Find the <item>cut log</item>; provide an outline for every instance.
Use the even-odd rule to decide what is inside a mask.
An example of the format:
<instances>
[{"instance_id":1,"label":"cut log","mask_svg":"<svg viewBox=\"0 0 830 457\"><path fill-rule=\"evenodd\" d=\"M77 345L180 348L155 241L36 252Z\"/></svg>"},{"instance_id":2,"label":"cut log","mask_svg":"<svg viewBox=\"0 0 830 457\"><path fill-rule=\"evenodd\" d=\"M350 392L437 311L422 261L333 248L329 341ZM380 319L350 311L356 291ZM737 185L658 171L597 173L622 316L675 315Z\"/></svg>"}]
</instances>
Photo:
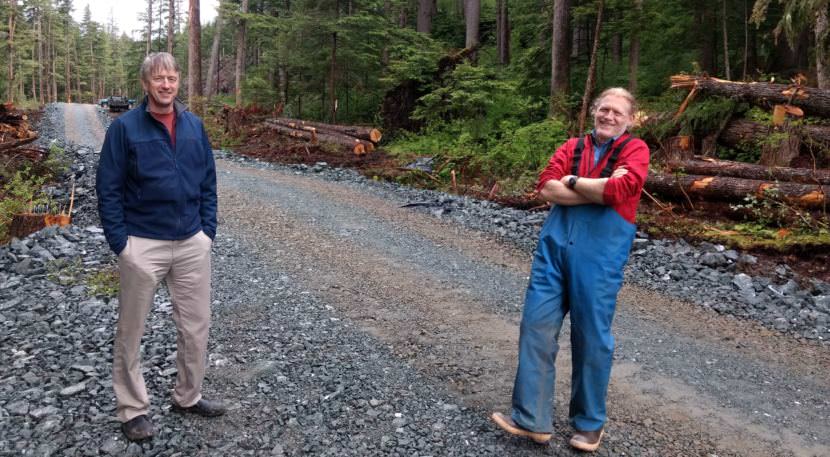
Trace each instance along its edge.
<instances>
[{"instance_id":1,"label":"cut log","mask_svg":"<svg viewBox=\"0 0 830 457\"><path fill-rule=\"evenodd\" d=\"M815 184L830 185L830 170L824 169L818 169L779 167L768 167L761 165L731 161L708 159L695 159L684 161L672 162L668 164L669 171L699 175L718 176L725 176L756 180L796 182L806 184Z\"/></svg>"},{"instance_id":2,"label":"cut log","mask_svg":"<svg viewBox=\"0 0 830 457\"><path fill-rule=\"evenodd\" d=\"M307 141L313 144L317 144L321 142L333 144L349 148L355 155L361 155L371 151L366 148L370 144L373 151L374 147L371 142L366 141L345 135L326 132L317 132L314 130L293 128L274 123L267 120L264 124L269 128L282 135Z\"/></svg>"},{"instance_id":3,"label":"cut log","mask_svg":"<svg viewBox=\"0 0 830 457\"><path fill-rule=\"evenodd\" d=\"M346 125L331 124L281 117L269 120L275 123L293 128L312 127L320 131L337 133L354 137L377 144L382 139L382 132L376 128Z\"/></svg>"},{"instance_id":4,"label":"cut log","mask_svg":"<svg viewBox=\"0 0 830 457\"><path fill-rule=\"evenodd\" d=\"M0 152L16 148L23 145L30 143L36 140L39 137L37 136L22 139L7 141L0 144Z\"/></svg>"},{"instance_id":5,"label":"cut log","mask_svg":"<svg viewBox=\"0 0 830 457\"><path fill-rule=\"evenodd\" d=\"M735 82L715 78L686 75L676 75L671 77L671 88L679 88L696 89L700 92L744 100L759 106L770 108L777 104L789 104L802 108L806 114L824 117L830 117L830 90L821 89L810 87L760 82Z\"/></svg>"},{"instance_id":6,"label":"cut log","mask_svg":"<svg viewBox=\"0 0 830 457\"><path fill-rule=\"evenodd\" d=\"M774 130L772 126L767 125L747 120L732 120L727 125L719 137L719 142L727 146L755 145L761 146ZM800 125L789 127L789 131L796 134L806 143L826 147L830 147L830 126L822 125Z\"/></svg>"},{"instance_id":7,"label":"cut log","mask_svg":"<svg viewBox=\"0 0 830 457\"><path fill-rule=\"evenodd\" d=\"M27 115L19 111L15 110L13 104L9 103L0 104L0 123L15 125L19 125L24 123L27 123L28 117Z\"/></svg>"},{"instance_id":8,"label":"cut log","mask_svg":"<svg viewBox=\"0 0 830 457\"><path fill-rule=\"evenodd\" d=\"M806 208L823 208L827 202L827 195L830 191L830 186L825 186L786 182L775 182L719 176L687 175L679 175L655 173L649 175L645 187L647 191L667 197L672 197L677 199L694 198L705 200L712 200L734 202L742 202L746 196L753 195L760 198L764 197L767 190L777 190L779 196L791 204Z\"/></svg>"}]
</instances>

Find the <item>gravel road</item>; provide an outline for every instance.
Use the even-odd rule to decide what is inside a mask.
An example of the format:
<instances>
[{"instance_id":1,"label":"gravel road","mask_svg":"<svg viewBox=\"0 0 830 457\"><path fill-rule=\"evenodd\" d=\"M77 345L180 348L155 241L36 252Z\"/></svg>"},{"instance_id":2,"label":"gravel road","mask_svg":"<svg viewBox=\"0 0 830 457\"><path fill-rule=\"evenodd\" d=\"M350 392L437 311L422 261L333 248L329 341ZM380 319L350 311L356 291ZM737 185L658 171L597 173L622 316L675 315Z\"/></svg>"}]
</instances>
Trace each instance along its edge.
<instances>
[{"instance_id":1,"label":"gravel road","mask_svg":"<svg viewBox=\"0 0 830 457\"><path fill-rule=\"evenodd\" d=\"M549 447L507 437L486 421L489 411L508 409L515 366L520 310L530 264L530 247L538 215L367 180L346 171L319 166L282 167L217 152L221 225L214 246L214 293L207 395L226 399L232 406L227 416L210 420L180 416L169 411L169 394L175 374L175 340L169 298L162 287L148 322L143 365L154 404L151 413L160 433L151 443L127 445L117 431L110 375L112 334L117 301L95 296L88 278L114 265L96 222L91 184L104 121L93 105L51 105L40 132L66 143L76 161L72 171L84 192L72 228L44 231L0 249L0 343L0 455L575 455L566 445L569 360L568 334L562 336L556 399L556 431ZM785 268L769 278L740 276L735 266L752 259L715 246L678 246L657 240L638 239L617 312L615 362L610 390L608 434L598 455L711 456L830 456L830 345L826 344L825 283L808 285ZM698 274L670 275L677 270Z\"/></svg>"}]
</instances>

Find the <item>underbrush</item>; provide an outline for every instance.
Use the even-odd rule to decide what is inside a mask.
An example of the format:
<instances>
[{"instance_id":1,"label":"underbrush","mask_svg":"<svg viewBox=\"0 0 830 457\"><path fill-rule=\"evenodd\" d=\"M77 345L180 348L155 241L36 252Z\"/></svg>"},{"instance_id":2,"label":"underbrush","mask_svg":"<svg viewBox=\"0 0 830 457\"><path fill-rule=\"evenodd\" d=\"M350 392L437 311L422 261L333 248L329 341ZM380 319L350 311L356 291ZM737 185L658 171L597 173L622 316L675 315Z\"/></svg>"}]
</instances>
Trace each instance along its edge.
<instances>
[{"instance_id":1,"label":"underbrush","mask_svg":"<svg viewBox=\"0 0 830 457\"><path fill-rule=\"evenodd\" d=\"M56 180L65 173L69 165L62 148L52 145L45 160L38 162L33 162L28 160L14 161L8 161L0 167L0 242L6 242L8 238L10 225L15 214L31 211L35 208L42 205L54 212L61 205L52 205L48 197L43 191L43 185Z\"/></svg>"}]
</instances>

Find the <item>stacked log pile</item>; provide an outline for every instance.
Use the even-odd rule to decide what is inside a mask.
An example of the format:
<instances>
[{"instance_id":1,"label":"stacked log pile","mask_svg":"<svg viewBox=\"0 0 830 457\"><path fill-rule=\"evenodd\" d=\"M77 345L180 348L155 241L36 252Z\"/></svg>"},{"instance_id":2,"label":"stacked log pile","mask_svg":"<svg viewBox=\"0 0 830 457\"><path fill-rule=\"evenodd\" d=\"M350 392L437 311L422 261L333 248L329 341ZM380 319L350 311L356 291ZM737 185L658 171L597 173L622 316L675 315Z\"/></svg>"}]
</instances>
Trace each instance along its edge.
<instances>
[{"instance_id":1,"label":"stacked log pile","mask_svg":"<svg viewBox=\"0 0 830 457\"><path fill-rule=\"evenodd\" d=\"M10 103L0 104L0 153L8 154L22 151L17 151L20 147L35 141L38 137L36 132L30 130L27 116L19 111L15 110L14 106Z\"/></svg>"},{"instance_id":2,"label":"stacked log pile","mask_svg":"<svg viewBox=\"0 0 830 457\"><path fill-rule=\"evenodd\" d=\"M717 132L710 132L699 152L694 149L694 142L685 137L672 137L665 155L665 172L650 173L646 185L646 190L664 197L685 201L694 199L741 203L749 194L761 199L774 195L792 205L809 209L826 209L830 190L830 169L815 168L815 163L830 161L830 126L815 122L792 125L789 120L807 115L818 117L830 117L830 91L803 86L803 81L797 80L789 85L758 82L745 83L722 80L714 78L682 75L672 77L672 87L690 89L689 95L679 110L678 115L698 93L722 96L744 101L772 111L772 125L744 119L726 119ZM761 149L761 158L757 164L719 160L709 157L715 149L716 142L731 147L753 145ZM795 168L787 166L801 151L803 145L812 155L813 168Z\"/></svg>"},{"instance_id":3,"label":"stacked log pile","mask_svg":"<svg viewBox=\"0 0 830 457\"><path fill-rule=\"evenodd\" d=\"M668 164L669 170L675 173L654 173L649 176L646 187L648 191L678 199L698 197L705 200L740 202L748 195L753 195L760 199L768 197L770 192L774 192L778 197L794 205L810 209L821 209L826 206L830 189L830 173L826 170L816 171L784 167L767 167L759 165L700 158Z\"/></svg>"},{"instance_id":4,"label":"stacked log pile","mask_svg":"<svg viewBox=\"0 0 830 457\"><path fill-rule=\"evenodd\" d=\"M327 143L347 148L356 155L362 155L372 152L382 137L380 130L374 128L357 126L329 124L282 117L265 120L266 126L278 134L306 141L312 144Z\"/></svg>"}]
</instances>

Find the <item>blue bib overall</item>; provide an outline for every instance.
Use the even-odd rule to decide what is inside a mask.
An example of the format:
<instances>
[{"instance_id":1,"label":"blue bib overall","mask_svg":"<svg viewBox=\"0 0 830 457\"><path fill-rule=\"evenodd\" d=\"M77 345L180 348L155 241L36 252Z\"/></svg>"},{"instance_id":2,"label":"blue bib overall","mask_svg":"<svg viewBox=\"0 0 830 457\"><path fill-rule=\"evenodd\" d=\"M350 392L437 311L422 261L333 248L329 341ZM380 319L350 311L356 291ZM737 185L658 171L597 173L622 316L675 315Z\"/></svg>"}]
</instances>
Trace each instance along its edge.
<instances>
[{"instance_id":1,"label":"blue bib overall","mask_svg":"<svg viewBox=\"0 0 830 457\"><path fill-rule=\"evenodd\" d=\"M611 331L617 294L622 285L624 268L636 230L635 225L629 222L608 206L590 204L574 206L554 206L542 228L527 289L520 330L519 360L512 398L512 419L521 427L536 432L551 433L553 425L552 417L555 375L555 359L559 348L558 339L564 316L570 311L572 356L573 367L569 415L572 426L579 431L595 431L602 428L606 420L606 398L611 369L614 341Z\"/></svg>"}]
</instances>

